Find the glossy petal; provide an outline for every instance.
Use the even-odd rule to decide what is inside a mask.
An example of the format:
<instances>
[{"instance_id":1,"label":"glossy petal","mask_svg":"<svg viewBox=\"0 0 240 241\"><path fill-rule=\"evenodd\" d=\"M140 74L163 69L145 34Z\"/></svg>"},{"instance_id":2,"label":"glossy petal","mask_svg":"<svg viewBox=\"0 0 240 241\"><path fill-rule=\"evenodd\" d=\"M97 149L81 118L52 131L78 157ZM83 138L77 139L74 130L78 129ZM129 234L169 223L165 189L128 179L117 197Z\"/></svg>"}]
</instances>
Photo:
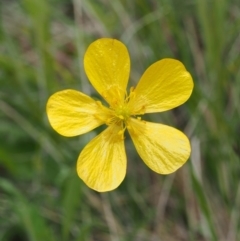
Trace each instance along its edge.
<instances>
[{"instance_id":1,"label":"glossy petal","mask_svg":"<svg viewBox=\"0 0 240 241\"><path fill-rule=\"evenodd\" d=\"M91 44L88 48L84 57L84 67L87 75L91 83L94 87L104 98L112 107L116 106L119 102L123 102L126 91L127 84L129 76L130 68L130 60L128 52L124 44L117 40L113 39L104 38L96 41Z\"/></svg>"},{"instance_id":2,"label":"glossy petal","mask_svg":"<svg viewBox=\"0 0 240 241\"><path fill-rule=\"evenodd\" d=\"M171 59L163 59L151 65L145 72L141 78L133 93L133 96L130 101L129 105L133 113L137 114L158 112L165 111L176 107L184 103L190 96L192 92L193 87L193 83L191 75L187 72L183 64L177 60Z\"/></svg>"},{"instance_id":3,"label":"glossy petal","mask_svg":"<svg viewBox=\"0 0 240 241\"><path fill-rule=\"evenodd\" d=\"M139 154L142 159L149 168L158 173L163 174L167 174L171 173L175 171L179 168L186 162L190 155L191 150L188 138L184 134L178 130L174 128L165 125L153 123L142 121L135 119L130 119L128 124L128 128L130 135Z\"/></svg>"},{"instance_id":4,"label":"glossy petal","mask_svg":"<svg viewBox=\"0 0 240 241\"><path fill-rule=\"evenodd\" d=\"M90 97L78 91L68 89L61 91L57 92L50 97L47 103L47 113L49 121L52 127L60 134L64 136L74 136L82 134L87 132L101 125L106 122L107 117L108 109L100 104L100 102L97 102Z\"/></svg>"},{"instance_id":5,"label":"glossy petal","mask_svg":"<svg viewBox=\"0 0 240 241\"><path fill-rule=\"evenodd\" d=\"M115 125L111 125L104 131L97 136L91 141L87 145L83 150L80 155L78 159L77 166L77 171L80 178L91 188L97 191L102 192L109 191L114 189L118 187L123 180L125 176L126 172L126 155L124 145L123 136L122 127Z\"/></svg>"}]
</instances>

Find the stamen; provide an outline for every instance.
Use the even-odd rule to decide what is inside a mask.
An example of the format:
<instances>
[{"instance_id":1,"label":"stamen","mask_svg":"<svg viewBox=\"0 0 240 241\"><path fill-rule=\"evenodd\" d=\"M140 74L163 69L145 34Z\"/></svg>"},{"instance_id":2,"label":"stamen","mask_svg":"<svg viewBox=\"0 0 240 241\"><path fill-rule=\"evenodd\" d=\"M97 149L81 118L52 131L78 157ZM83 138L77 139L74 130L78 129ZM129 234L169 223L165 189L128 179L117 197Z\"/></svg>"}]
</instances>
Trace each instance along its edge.
<instances>
[{"instance_id":1,"label":"stamen","mask_svg":"<svg viewBox=\"0 0 240 241\"><path fill-rule=\"evenodd\" d=\"M120 130L118 133L118 135L122 135L124 132L124 130Z\"/></svg>"},{"instance_id":2,"label":"stamen","mask_svg":"<svg viewBox=\"0 0 240 241\"><path fill-rule=\"evenodd\" d=\"M96 101L96 104L100 107L102 107L102 105L101 101Z\"/></svg>"},{"instance_id":3,"label":"stamen","mask_svg":"<svg viewBox=\"0 0 240 241\"><path fill-rule=\"evenodd\" d=\"M130 87L130 92L128 96L126 93L125 103L128 103L130 99L131 98L135 95L134 90L135 88L134 87Z\"/></svg>"},{"instance_id":4,"label":"stamen","mask_svg":"<svg viewBox=\"0 0 240 241\"><path fill-rule=\"evenodd\" d=\"M106 124L109 125L113 124L116 120L115 116L112 116L106 120Z\"/></svg>"},{"instance_id":5,"label":"stamen","mask_svg":"<svg viewBox=\"0 0 240 241\"><path fill-rule=\"evenodd\" d=\"M126 126L118 132L118 135L122 135L122 139L126 138L123 136L125 135L123 135L126 129Z\"/></svg>"}]
</instances>

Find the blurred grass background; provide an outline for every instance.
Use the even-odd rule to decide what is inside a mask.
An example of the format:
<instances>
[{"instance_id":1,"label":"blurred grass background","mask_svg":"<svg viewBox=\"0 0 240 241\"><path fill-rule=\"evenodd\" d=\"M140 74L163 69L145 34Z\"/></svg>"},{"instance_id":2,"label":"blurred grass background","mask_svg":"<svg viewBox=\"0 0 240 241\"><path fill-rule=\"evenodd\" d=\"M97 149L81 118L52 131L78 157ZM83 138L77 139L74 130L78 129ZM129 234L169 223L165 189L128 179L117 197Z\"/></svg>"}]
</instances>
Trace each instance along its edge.
<instances>
[{"instance_id":1,"label":"blurred grass background","mask_svg":"<svg viewBox=\"0 0 240 241\"><path fill-rule=\"evenodd\" d=\"M240 236L240 95L240 0L136 0L132 1L120 0L72 0L0 0L0 7L0 154L0 240L5 241L83 241L213 241L240 241ZM130 86L134 86L146 68L155 61L167 57L179 59L193 76L195 87L191 98L182 106L171 111L148 116L150 120L163 123L177 127L188 135L191 141L192 153L190 160L176 173L166 176L156 174L146 167L138 156L129 138L126 139L128 162L127 176L119 188L112 192L100 194L91 190L77 177L75 169L77 157L86 143L100 131L98 129L88 134L72 138L62 137L53 131L47 120L45 107L48 97L55 92L67 88L76 89L97 97L85 75L83 67L83 56L88 44L100 37L116 38L125 43L131 55L131 71Z\"/></svg>"}]
</instances>

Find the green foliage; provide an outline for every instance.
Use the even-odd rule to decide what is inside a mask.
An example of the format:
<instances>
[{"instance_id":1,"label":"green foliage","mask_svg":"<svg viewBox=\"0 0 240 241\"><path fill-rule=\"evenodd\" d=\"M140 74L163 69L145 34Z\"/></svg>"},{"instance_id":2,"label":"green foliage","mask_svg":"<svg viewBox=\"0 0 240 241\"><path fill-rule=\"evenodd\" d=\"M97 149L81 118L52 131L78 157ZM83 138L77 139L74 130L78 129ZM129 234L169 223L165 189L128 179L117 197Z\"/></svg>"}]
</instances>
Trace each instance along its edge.
<instances>
[{"instance_id":1,"label":"green foliage","mask_svg":"<svg viewBox=\"0 0 240 241\"><path fill-rule=\"evenodd\" d=\"M155 0L146 1L142 0L129 1L123 0L110 1L50 0L23 0L21 1L0 1L0 8L0 176L0 240L7 241L69 240L78 241L86 240L111 241L188 240L198 241L207 240L240 240L240 222L239 218L240 202L239 174L240 170L240 111L239 107L240 95L240 60L239 49L240 5L238 0L197 0L193 1ZM175 126L183 131L189 136L192 146L192 154L188 163L174 174L163 176L154 173L145 166L137 155L130 140L126 136L126 146L128 157L128 172L125 180L118 189L110 193L99 194L89 189L77 176L75 169L77 157L84 146L99 130L74 138L61 137L51 129L46 116L45 107L48 97L56 91L67 88L78 89L97 98L85 75L83 67L83 55L89 43L100 37L114 37L124 42L129 50L131 58L131 75L130 86L134 86L145 69L152 63L164 57L176 58L183 62L193 77L195 86L192 97L184 105L169 112L148 116L150 120Z\"/></svg>"}]
</instances>

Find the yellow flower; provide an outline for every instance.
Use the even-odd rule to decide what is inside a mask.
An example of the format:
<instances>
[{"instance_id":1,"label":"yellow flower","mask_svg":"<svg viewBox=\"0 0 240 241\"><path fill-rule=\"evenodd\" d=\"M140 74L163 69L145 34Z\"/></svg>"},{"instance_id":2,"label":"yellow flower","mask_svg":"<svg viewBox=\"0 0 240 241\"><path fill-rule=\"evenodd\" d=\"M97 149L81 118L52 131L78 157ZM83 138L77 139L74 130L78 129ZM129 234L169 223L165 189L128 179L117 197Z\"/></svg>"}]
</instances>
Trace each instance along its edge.
<instances>
[{"instance_id":1,"label":"yellow flower","mask_svg":"<svg viewBox=\"0 0 240 241\"><path fill-rule=\"evenodd\" d=\"M189 157L191 150L188 138L181 132L174 128L165 125L143 121L140 116L146 113L153 113L169 110L182 104L190 97L193 87L193 82L191 76L186 70L182 63L173 59L163 59L151 65L144 73L136 87L130 89L130 93L126 96L126 89L129 77L130 67L130 60L128 52L124 44L114 39L103 38L92 43L88 48L84 57L84 65L85 71L92 85L110 106L106 108L101 102L95 100L81 92L69 89L57 92L50 97L47 103L47 113L51 126L61 135L70 137L86 133L103 124L107 125L106 129L87 144L78 157L77 166L77 172L80 178L91 188L100 192L113 190L120 185L126 175L126 154L124 144L124 132L127 128L138 153L147 166L157 173L164 174L172 173L184 164Z\"/></svg>"}]
</instances>

